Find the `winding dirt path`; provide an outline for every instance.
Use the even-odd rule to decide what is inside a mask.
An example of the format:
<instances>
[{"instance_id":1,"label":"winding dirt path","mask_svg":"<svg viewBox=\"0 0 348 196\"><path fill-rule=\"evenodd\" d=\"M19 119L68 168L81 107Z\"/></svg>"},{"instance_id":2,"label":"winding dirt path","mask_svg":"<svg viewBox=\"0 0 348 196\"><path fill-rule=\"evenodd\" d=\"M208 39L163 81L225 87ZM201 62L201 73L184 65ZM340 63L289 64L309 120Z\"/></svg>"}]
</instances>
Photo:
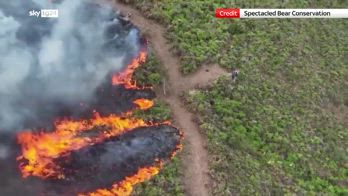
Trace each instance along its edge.
<instances>
[{"instance_id":1,"label":"winding dirt path","mask_svg":"<svg viewBox=\"0 0 348 196\"><path fill-rule=\"evenodd\" d=\"M174 118L174 123L184 131L185 137L185 152L183 157L184 173L183 181L187 195L198 196L205 196L209 195L210 182L208 163L208 155L204 137L200 134L198 126L193 120L194 116L184 106L180 98L182 93L198 86L202 87L208 84L222 75L227 75L227 73L217 65L208 66L204 66L195 73L184 77L179 71L180 59L171 52L171 46L165 38L165 34L166 30L160 25L142 15L141 12L128 5L123 4L117 1L104 1L112 4L112 6L124 13L132 13L131 22L141 29L142 32L145 33L157 57L164 66L167 72L168 78L167 85L167 91L166 95L159 95L160 98L169 104L172 110Z\"/></svg>"}]
</instances>

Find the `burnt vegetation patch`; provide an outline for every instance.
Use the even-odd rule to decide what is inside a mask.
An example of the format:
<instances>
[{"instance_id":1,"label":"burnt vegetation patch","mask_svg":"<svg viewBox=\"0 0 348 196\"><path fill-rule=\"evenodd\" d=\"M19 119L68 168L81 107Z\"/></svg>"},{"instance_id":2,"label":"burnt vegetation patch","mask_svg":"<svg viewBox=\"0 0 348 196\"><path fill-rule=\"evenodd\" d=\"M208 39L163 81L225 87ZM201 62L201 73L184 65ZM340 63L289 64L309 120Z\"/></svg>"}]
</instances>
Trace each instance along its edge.
<instances>
[{"instance_id":1,"label":"burnt vegetation patch","mask_svg":"<svg viewBox=\"0 0 348 196\"><path fill-rule=\"evenodd\" d=\"M131 176L137 173L138 169L158 164L161 161L167 161L171 156L180 142L180 134L177 129L168 125L162 125L158 126L137 128L118 137L111 138L101 143L85 147L79 150L71 152L54 160L55 164L63 168L63 172L66 177L64 180L49 180L52 187L57 191L65 195L73 195L80 192L90 192L100 188L109 188L116 182L124 180L126 176Z\"/></svg>"}]
</instances>

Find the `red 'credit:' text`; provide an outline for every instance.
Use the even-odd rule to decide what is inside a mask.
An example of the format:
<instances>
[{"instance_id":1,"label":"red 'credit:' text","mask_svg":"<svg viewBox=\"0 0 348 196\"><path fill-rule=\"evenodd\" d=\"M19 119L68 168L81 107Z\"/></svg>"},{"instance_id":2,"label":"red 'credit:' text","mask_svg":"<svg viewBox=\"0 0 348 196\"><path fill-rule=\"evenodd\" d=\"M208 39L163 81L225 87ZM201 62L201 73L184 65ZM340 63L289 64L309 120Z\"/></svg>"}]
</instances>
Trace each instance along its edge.
<instances>
[{"instance_id":1,"label":"red 'credit:' text","mask_svg":"<svg viewBox=\"0 0 348 196\"><path fill-rule=\"evenodd\" d=\"M234 8L228 8L230 9L224 8L217 8L216 11L216 15L215 13L216 18L240 18L240 9Z\"/></svg>"}]
</instances>

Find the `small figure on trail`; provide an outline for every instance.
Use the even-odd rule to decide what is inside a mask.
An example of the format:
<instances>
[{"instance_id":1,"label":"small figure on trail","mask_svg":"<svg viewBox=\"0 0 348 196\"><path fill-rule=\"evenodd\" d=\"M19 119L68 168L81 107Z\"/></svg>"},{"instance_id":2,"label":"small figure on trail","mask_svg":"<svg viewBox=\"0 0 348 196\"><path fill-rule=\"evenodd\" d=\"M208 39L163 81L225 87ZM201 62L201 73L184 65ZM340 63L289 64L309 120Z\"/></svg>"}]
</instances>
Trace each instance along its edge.
<instances>
[{"instance_id":1,"label":"small figure on trail","mask_svg":"<svg viewBox=\"0 0 348 196\"><path fill-rule=\"evenodd\" d=\"M122 18L127 22L130 22L130 19L132 15L129 11L126 16Z\"/></svg>"},{"instance_id":2,"label":"small figure on trail","mask_svg":"<svg viewBox=\"0 0 348 196\"><path fill-rule=\"evenodd\" d=\"M239 69L232 69L232 73L231 74L233 83L234 82L235 82L237 78L239 73Z\"/></svg>"},{"instance_id":3,"label":"small figure on trail","mask_svg":"<svg viewBox=\"0 0 348 196\"><path fill-rule=\"evenodd\" d=\"M126 15L125 15L120 12L119 15L118 13L120 19L121 19L120 21L123 25L128 26L130 26L131 22L130 19L132 15L129 11Z\"/></svg>"}]
</instances>

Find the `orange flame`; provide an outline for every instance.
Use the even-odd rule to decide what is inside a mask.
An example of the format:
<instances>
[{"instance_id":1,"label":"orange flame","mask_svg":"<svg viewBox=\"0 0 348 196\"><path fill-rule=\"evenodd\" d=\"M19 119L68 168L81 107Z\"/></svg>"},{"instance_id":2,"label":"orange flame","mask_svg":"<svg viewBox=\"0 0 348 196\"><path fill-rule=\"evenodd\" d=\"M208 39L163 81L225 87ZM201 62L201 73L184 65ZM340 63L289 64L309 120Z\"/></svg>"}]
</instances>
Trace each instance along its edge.
<instances>
[{"instance_id":1,"label":"orange flame","mask_svg":"<svg viewBox=\"0 0 348 196\"><path fill-rule=\"evenodd\" d=\"M19 165L22 171L23 177L27 177L30 175L36 176L44 179L48 177L65 178L60 172L59 168L52 163L52 160L70 151L77 150L85 146L101 142L107 138L122 134L132 129L143 126L150 126L150 123L146 123L142 120L129 118L127 119L112 115L108 117L101 117L98 115L93 119L80 121L64 120L55 123L55 129L53 132L47 133L42 132L38 134L34 134L30 132L23 132L18 134L18 141L22 146L22 155L17 160L27 159L28 163ZM88 136L88 131L99 127L103 127L103 131L94 137Z\"/></svg>"},{"instance_id":2,"label":"orange flame","mask_svg":"<svg viewBox=\"0 0 348 196\"><path fill-rule=\"evenodd\" d=\"M127 67L125 70L120 73L114 74L112 78L112 84L115 85L123 85L128 89L137 89L136 82L132 80L132 77L134 72L140 65L146 61L146 58L147 54L145 51L141 51L138 57L134 59L133 60Z\"/></svg>"},{"instance_id":3,"label":"orange flame","mask_svg":"<svg viewBox=\"0 0 348 196\"><path fill-rule=\"evenodd\" d=\"M139 109L144 110L146 110L150 108L154 105L154 102L151 100L145 99L141 98L143 99L138 99L132 102L137 105L138 105Z\"/></svg>"},{"instance_id":4,"label":"orange flame","mask_svg":"<svg viewBox=\"0 0 348 196\"><path fill-rule=\"evenodd\" d=\"M171 125L171 121L167 121L157 124L138 119L131 118L132 112L128 112L120 116L111 115L107 117L102 117L95 111L95 117L88 120L59 120L54 123L54 128L52 132L44 132L34 133L27 131L18 134L17 138L22 147L22 155L17 158L20 162L20 169L24 178L32 175L44 179L51 178L64 179L65 177L58 165L54 164L53 160L72 151L80 149L86 146L102 142L108 138L120 135L139 127L150 126L164 124ZM90 193L82 193L78 196L99 196L130 195L134 185L145 181L157 174L162 167L163 162L156 160L157 165L139 168L135 175L126 177L123 181L115 184L109 189L99 189ZM138 57L131 62L124 71L113 75L111 81L113 85L122 85L128 89L138 89L136 82L132 80L133 73L146 59L146 51L141 51ZM133 102L142 110L150 109L155 103L151 100L145 99L138 99ZM182 150L182 145L178 144L176 148L172 153L170 158L174 157L177 151ZM181 139L183 137L182 132L180 132Z\"/></svg>"},{"instance_id":5,"label":"orange flame","mask_svg":"<svg viewBox=\"0 0 348 196\"><path fill-rule=\"evenodd\" d=\"M152 166L139 169L138 172L134 175L130 177L126 177L122 182L115 184L114 184L110 190L104 189L99 189L94 192L85 194L79 194L79 196L123 196L130 195L133 189L134 185L145 181L158 174L159 170L161 169L162 165L163 164L159 163L159 166Z\"/></svg>"}]
</instances>

